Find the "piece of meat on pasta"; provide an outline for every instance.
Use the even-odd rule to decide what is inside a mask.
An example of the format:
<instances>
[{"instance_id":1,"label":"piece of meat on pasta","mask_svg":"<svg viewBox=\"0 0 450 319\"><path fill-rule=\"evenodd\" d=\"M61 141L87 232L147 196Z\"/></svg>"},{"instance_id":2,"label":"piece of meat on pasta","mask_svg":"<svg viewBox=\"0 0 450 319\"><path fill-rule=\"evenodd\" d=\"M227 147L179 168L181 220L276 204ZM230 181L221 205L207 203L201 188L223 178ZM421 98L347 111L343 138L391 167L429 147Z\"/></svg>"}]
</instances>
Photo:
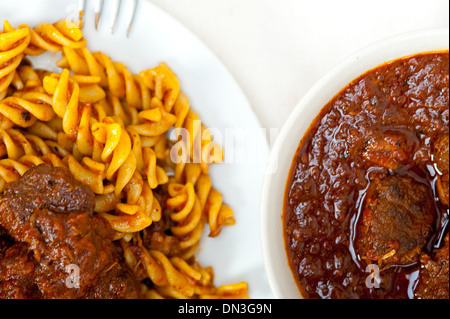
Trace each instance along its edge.
<instances>
[{"instance_id":1,"label":"piece of meat on pasta","mask_svg":"<svg viewBox=\"0 0 450 319\"><path fill-rule=\"evenodd\" d=\"M447 234L444 240L444 244L433 257L425 253L423 253L420 259L422 266L420 270L418 283L415 289L415 297L422 299L449 299L449 234Z\"/></svg>"}]
</instances>

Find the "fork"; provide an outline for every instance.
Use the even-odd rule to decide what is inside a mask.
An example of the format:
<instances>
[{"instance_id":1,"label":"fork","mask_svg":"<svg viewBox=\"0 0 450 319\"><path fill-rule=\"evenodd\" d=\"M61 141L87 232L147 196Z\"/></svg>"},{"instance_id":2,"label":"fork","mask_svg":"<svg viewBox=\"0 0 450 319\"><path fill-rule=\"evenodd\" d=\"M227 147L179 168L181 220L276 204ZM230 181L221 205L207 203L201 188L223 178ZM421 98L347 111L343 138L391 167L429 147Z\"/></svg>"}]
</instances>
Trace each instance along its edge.
<instances>
[{"instance_id":1,"label":"fork","mask_svg":"<svg viewBox=\"0 0 450 319\"><path fill-rule=\"evenodd\" d=\"M94 9L95 29L98 30L98 26L102 15L104 0L94 0ZM117 21L121 8L122 4L122 0L117 0L112 13L112 19L109 26L112 34L114 33ZM131 0L132 10L132 14L128 17L127 26L127 38L131 31L133 23L135 17L138 0ZM82 28L84 23L86 8L86 0L79 0L79 20Z\"/></svg>"}]
</instances>

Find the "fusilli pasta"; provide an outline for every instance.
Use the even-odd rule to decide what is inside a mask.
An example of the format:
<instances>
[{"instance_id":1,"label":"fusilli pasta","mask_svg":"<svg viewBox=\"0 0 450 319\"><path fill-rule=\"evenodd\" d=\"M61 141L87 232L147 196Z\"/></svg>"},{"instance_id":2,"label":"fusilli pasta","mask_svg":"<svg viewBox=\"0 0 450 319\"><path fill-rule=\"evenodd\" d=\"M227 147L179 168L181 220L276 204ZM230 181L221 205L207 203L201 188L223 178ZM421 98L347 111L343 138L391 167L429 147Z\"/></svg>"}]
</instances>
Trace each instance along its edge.
<instances>
[{"instance_id":1,"label":"fusilli pasta","mask_svg":"<svg viewBox=\"0 0 450 319\"><path fill-rule=\"evenodd\" d=\"M44 163L57 167L67 167L76 179L89 187L95 195L95 212L107 220L116 233L114 240L123 248L125 262L141 281L143 294L149 298L248 298L246 282L214 287L214 271L209 267L203 268L194 259L205 226L209 227L209 236L216 237L224 226L234 224L233 211L223 202L222 195L213 187L208 172L210 164L222 161L222 149L213 140L210 132L200 121L198 114L191 109L188 97L182 92L177 76L165 63L133 75L123 63L113 61L105 53L89 51L80 29L73 23L62 20L53 24L42 23L32 28L24 24L15 29L6 21L0 36L0 193L7 183L17 180L31 167ZM60 52L61 56L57 63L60 73L34 69L25 57L39 55L47 51ZM168 134L175 130L175 140ZM183 146L183 154L177 146Z\"/></svg>"}]
</instances>

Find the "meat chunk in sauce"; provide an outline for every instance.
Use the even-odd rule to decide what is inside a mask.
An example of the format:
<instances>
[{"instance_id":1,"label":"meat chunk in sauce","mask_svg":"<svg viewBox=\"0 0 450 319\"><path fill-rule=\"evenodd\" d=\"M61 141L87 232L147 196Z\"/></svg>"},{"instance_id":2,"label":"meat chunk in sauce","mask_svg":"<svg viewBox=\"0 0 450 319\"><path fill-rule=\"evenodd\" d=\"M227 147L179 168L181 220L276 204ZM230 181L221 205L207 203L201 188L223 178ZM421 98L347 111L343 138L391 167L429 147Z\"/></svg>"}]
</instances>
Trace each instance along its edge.
<instances>
[{"instance_id":1,"label":"meat chunk in sauce","mask_svg":"<svg viewBox=\"0 0 450 319\"><path fill-rule=\"evenodd\" d=\"M0 260L2 259L5 252L14 242L2 227L0 225Z\"/></svg>"},{"instance_id":2,"label":"meat chunk in sauce","mask_svg":"<svg viewBox=\"0 0 450 319\"><path fill-rule=\"evenodd\" d=\"M415 297L422 299L449 299L449 235L447 234L444 241L444 246L438 250L434 257L432 257L425 253L423 253L420 259L422 266L420 270L419 280L415 290Z\"/></svg>"},{"instance_id":3,"label":"meat chunk in sauce","mask_svg":"<svg viewBox=\"0 0 450 319\"><path fill-rule=\"evenodd\" d=\"M0 262L0 299L24 299L28 297L30 293L37 294L36 287L32 279L36 264L31 252L26 244L22 243L17 243L7 249L4 256Z\"/></svg>"},{"instance_id":4,"label":"meat chunk in sauce","mask_svg":"<svg viewBox=\"0 0 450 319\"><path fill-rule=\"evenodd\" d=\"M363 158L375 164L389 169L396 170L403 164L408 162L411 150L411 144L404 135L392 132L386 132L388 133L378 134L367 141L367 142L362 153Z\"/></svg>"},{"instance_id":5,"label":"meat chunk in sauce","mask_svg":"<svg viewBox=\"0 0 450 319\"><path fill-rule=\"evenodd\" d=\"M93 214L94 204L94 195L91 190L74 179L70 172L61 168L53 168L47 165L40 165L27 171L20 180L7 185L0 200L0 224L16 243L8 249L0 262L0 287L10 295L25 298L136 298L138 294L138 284L123 265L112 241L114 233L106 220ZM76 271L78 282L70 282L73 269ZM20 282L15 282L13 278L21 278ZM18 259L28 261L18 263Z\"/></svg>"},{"instance_id":6,"label":"meat chunk in sauce","mask_svg":"<svg viewBox=\"0 0 450 319\"><path fill-rule=\"evenodd\" d=\"M429 193L428 188L410 178L397 175L391 175L384 178L375 177L371 182L366 194L365 206L359 221L357 231L356 249L360 256L370 262L377 262L383 266L396 264L405 265L418 261L422 249L430 236L435 215L434 205L432 197Z\"/></svg>"},{"instance_id":7,"label":"meat chunk in sauce","mask_svg":"<svg viewBox=\"0 0 450 319\"><path fill-rule=\"evenodd\" d=\"M434 148L434 159L436 163L436 166L439 171L439 175L436 183L436 187L439 197L441 201L444 205L449 206L449 134L445 134L440 136Z\"/></svg>"}]
</instances>

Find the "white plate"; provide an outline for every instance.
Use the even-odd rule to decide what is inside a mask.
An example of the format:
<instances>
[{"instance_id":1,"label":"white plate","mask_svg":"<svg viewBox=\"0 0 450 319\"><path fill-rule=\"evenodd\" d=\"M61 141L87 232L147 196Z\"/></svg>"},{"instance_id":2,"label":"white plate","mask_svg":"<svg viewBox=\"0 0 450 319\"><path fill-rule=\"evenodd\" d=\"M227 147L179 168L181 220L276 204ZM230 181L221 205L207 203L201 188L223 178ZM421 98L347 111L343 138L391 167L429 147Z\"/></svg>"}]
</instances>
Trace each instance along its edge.
<instances>
[{"instance_id":1,"label":"white plate","mask_svg":"<svg viewBox=\"0 0 450 319\"><path fill-rule=\"evenodd\" d=\"M112 35L109 28L111 12L109 6L112 1L106 1L98 31L94 29L93 2L88 0L88 8L83 31L90 51L102 51L116 61L126 64L133 73L156 66L159 62L166 62L177 75L181 84L181 88L190 99L191 107L198 112L203 123L221 134L226 163L213 166L211 172L212 184L224 195L224 200L234 210L236 222L234 226L225 227L217 238L207 238L208 227L202 240L197 259L204 266L212 266L215 271L215 285L219 285L243 281L249 283L249 294L251 298L273 298L265 273L259 239L259 203L264 171L269 152L266 138L245 96L235 81L219 60L190 31L164 12L147 1L140 0L130 37L126 37L126 18L130 10L127 1L123 1L122 7L124 11L119 17L116 32ZM31 27L41 22L51 23L64 18L72 20L77 15L78 1L74 0L16 0L0 2L0 21L8 20L13 27L26 22ZM46 59L36 59L41 67L55 67ZM244 137L243 147L239 147L235 140ZM241 154L246 149L252 149L252 154Z\"/></svg>"},{"instance_id":2,"label":"white plate","mask_svg":"<svg viewBox=\"0 0 450 319\"><path fill-rule=\"evenodd\" d=\"M432 29L403 34L381 41L359 51L342 62L328 73L312 87L295 108L280 133L271 151L268 166L268 173L264 181L261 208L261 240L265 265L270 285L276 298L301 298L299 291L288 263L285 247L282 217L285 191L288 176L295 153L304 134L321 109L339 92L350 82L365 72L386 62L409 55L436 50L449 50L449 29Z\"/></svg>"}]
</instances>

